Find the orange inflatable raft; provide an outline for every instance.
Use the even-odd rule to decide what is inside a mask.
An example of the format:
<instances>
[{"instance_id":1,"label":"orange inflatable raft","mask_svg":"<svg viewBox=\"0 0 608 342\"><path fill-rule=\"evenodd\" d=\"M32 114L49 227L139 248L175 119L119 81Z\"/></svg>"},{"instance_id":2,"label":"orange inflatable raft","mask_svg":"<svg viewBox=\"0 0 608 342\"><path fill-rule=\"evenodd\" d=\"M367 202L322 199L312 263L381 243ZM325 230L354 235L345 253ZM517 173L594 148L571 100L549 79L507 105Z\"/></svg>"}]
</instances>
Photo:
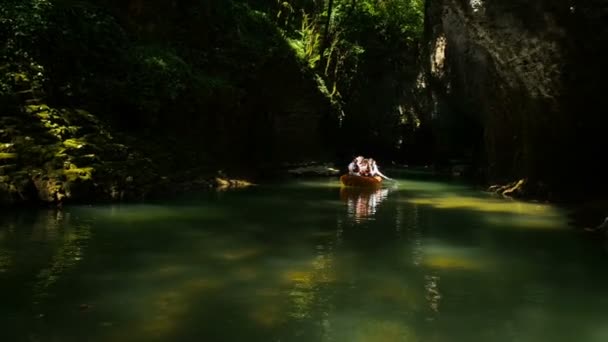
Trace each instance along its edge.
<instances>
[{"instance_id":1,"label":"orange inflatable raft","mask_svg":"<svg viewBox=\"0 0 608 342\"><path fill-rule=\"evenodd\" d=\"M341 184L345 186L356 187L379 187L382 183L382 178L378 176L372 177L360 176L345 174L340 177Z\"/></svg>"}]
</instances>

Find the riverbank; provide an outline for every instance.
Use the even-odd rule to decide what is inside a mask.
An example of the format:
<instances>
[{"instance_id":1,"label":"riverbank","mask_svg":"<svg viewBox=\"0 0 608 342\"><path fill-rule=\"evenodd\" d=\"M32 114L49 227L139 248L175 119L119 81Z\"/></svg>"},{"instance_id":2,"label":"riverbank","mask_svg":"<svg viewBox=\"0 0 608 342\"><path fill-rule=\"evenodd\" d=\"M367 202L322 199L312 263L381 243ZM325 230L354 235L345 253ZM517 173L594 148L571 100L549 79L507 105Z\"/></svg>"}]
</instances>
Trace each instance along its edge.
<instances>
[{"instance_id":1,"label":"riverbank","mask_svg":"<svg viewBox=\"0 0 608 342\"><path fill-rule=\"evenodd\" d=\"M91 113L78 109L52 108L44 103L16 108L0 116L0 193L0 205L47 205L60 206L65 203L94 203L112 201L133 201L165 196L177 193L212 188L225 188L249 186L250 182L229 177L221 172L200 166L196 159L178 163L177 159L188 159L189 151L176 151L170 146L160 144L152 149L142 149L137 145L150 145L154 142L130 138L115 132Z\"/></svg>"},{"instance_id":2,"label":"riverbank","mask_svg":"<svg viewBox=\"0 0 608 342\"><path fill-rule=\"evenodd\" d=\"M61 206L66 203L80 203L127 202L166 198L189 192L247 187L258 181L263 182L294 177L337 177L343 170L335 164L320 162L294 163L269 163L265 165L236 165L227 169L211 160L197 157L196 147L176 147L168 141L153 141L121 134L89 112L78 109L53 108L45 104L35 104L14 109L0 117L0 206ZM447 168L441 168L430 165L412 166L393 164L382 168L393 177L401 175L418 179L436 179L464 181L481 190L493 192L502 197L530 201L554 203L568 209L571 213L572 225L589 230L599 225L607 215L608 200L602 199L576 200L552 197L547 191L530 191L530 184L523 180L500 186L490 186L475 179L475 174L467 164L457 163Z\"/></svg>"}]
</instances>

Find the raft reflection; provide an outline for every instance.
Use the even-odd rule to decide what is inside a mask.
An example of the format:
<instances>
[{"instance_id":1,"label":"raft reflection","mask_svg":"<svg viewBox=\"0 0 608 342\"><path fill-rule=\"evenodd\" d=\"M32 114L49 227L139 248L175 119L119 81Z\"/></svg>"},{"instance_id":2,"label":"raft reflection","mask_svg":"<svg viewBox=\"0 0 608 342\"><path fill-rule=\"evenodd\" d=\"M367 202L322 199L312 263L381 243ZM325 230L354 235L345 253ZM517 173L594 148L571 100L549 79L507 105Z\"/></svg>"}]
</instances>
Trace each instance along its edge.
<instances>
[{"instance_id":1,"label":"raft reflection","mask_svg":"<svg viewBox=\"0 0 608 342\"><path fill-rule=\"evenodd\" d=\"M380 188L366 188L344 187L340 189L340 197L342 201L346 202L347 206L347 211L348 217L358 223L367 220L372 219L381 203L387 198L390 189Z\"/></svg>"}]
</instances>

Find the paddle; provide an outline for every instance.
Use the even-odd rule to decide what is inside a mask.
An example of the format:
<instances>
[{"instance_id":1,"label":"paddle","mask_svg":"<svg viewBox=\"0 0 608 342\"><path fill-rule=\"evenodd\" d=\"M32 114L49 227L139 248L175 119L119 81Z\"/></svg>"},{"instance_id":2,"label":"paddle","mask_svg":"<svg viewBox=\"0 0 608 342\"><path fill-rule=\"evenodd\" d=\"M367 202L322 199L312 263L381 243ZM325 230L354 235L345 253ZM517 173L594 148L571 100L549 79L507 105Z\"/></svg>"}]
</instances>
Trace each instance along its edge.
<instances>
[{"instance_id":1,"label":"paddle","mask_svg":"<svg viewBox=\"0 0 608 342\"><path fill-rule=\"evenodd\" d=\"M397 181L393 179L389 177L388 177L383 174L378 170L376 170L376 173L381 177L386 180L394 182L395 182Z\"/></svg>"}]
</instances>

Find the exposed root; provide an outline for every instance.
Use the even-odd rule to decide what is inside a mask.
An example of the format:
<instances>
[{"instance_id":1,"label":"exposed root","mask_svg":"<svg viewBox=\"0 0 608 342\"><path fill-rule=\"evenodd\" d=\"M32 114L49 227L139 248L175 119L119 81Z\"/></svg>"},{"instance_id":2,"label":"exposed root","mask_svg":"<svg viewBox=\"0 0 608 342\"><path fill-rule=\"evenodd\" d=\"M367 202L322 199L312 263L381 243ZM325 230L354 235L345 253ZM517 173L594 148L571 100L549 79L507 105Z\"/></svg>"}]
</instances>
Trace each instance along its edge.
<instances>
[{"instance_id":1,"label":"exposed root","mask_svg":"<svg viewBox=\"0 0 608 342\"><path fill-rule=\"evenodd\" d=\"M237 188L243 188L252 186L253 184L245 180L233 179L229 179L217 177L215 179L216 185L216 189L221 191L222 190L232 189Z\"/></svg>"},{"instance_id":2,"label":"exposed root","mask_svg":"<svg viewBox=\"0 0 608 342\"><path fill-rule=\"evenodd\" d=\"M514 181L505 185L493 185L488 188L488 191L497 193L506 197L515 198L519 198L525 196L527 188L528 183L527 179L519 179L521 180Z\"/></svg>"}]
</instances>

